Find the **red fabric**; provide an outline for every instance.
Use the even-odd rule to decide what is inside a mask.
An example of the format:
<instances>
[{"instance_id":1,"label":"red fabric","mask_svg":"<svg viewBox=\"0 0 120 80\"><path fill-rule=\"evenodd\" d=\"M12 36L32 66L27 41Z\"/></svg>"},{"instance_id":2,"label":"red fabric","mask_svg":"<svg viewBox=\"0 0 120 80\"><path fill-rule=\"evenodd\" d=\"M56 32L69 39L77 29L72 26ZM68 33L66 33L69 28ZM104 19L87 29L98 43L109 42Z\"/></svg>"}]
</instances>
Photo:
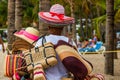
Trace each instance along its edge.
<instances>
[{"instance_id":1,"label":"red fabric","mask_svg":"<svg viewBox=\"0 0 120 80\"><path fill-rule=\"evenodd\" d=\"M70 56L68 57L65 58L65 60L64 58L62 62L68 71L69 71L74 75L75 79L73 80L85 80L83 79L87 76L88 72L86 67L81 61L74 57Z\"/></svg>"},{"instance_id":2,"label":"red fabric","mask_svg":"<svg viewBox=\"0 0 120 80\"><path fill-rule=\"evenodd\" d=\"M60 20L64 20L63 17L64 19L64 14L59 14L52 12L49 13L52 14L52 18L53 16L57 16Z\"/></svg>"},{"instance_id":3,"label":"red fabric","mask_svg":"<svg viewBox=\"0 0 120 80\"><path fill-rule=\"evenodd\" d=\"M16 69L18 69L18 68L26 66L25 60L19 57L17 56L19 55L7 55L6 60L5 64L6 62L5 69L5 73L6 71L5 75L9 77L11 77L16 73ZM20 69L20 71L27 72L27 71L26 67L25 69Z\"/></svg>"}]
</instances>

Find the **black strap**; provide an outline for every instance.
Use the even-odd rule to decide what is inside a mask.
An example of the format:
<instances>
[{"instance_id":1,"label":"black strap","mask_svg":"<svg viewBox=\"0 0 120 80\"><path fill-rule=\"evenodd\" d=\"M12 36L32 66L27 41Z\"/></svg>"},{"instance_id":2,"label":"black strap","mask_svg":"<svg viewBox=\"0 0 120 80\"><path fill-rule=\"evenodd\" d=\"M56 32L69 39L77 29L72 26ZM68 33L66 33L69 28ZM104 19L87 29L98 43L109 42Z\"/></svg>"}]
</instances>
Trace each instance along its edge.
<instances>
[{"instance_id":1,"label":"black strap","mask_svg":"<svg viewBox=\"0 0 120 80\"><path fill-rule=\"evenodd\" d=\"M45 39L46 34L44 34L38 38L37 40L34 41L33 43L30 45L29 52L31 52L31 48L32 48L32 46L35 42L37 42L39 39L43 38L43 39L45 39L45 42L42 40L42 46L45 46L43 45L46 42L46 39ZM44 42L44 43L43 42Z\"/></svg>"},{"instance_id":2,"label":"black strap","mask_svg":"<svg viewBox=\"0 0 120 80\"><path fill-rule=\"evenodd\" d=\"M31 60L30 64L26 65L28 66L32 65L34 67L33 61L32 54L29 53L23 57L29 56L30 60Z\"/></svg>"},{"instance_id":3,"label":"black strap","mask_svg":"<svg viewBox=\"0 0 120 80\"><path fill-rule=\"evenodd\" d=\"M45 49L50 47L53 48L53 46L45 46L43 50L44 56L45 58L46 56L46 54Z\"/></svg>"},{"instance_id":4,"label":"black strap","mask_svg":"<svg viewBox=\"0 0 120 80\"><path fill-rule=\"evenodd\" d=\"M56 57L54 56L48 56L47 58L45 49L50 47L54 49L54 47L52 46L45 46L43 50L44 55L45 59L47 65L52 66L50 65L49 64L47 59L52 57Z\"/></svg>"},{"instance_id":5,"label":"black strap","mask_svg":"<svg viewBox=\"0 0 120 80\"><path fill-rule=\"evenodd\" d=\"M32 65L33 69L34 67L34 63L31 63L26 66L28 66Z\"/></svg>"},{"instance_id":6,"label":"black strap","mask_svg":"<svg viewBox=\"0 0 120 80\"><path fill-rule=\"evenodd\" d=\"M45 36L47 34L43 34L45 35L40 36L37 40L32 43L33 44L37 41L42 38L42 46L44 47L43 52L45 60L47 65L52 66L50 65L49 64L47 59L53 57L57 58L55 57L57 56L48 56L47 58L45 49L50 47L54 49L54 47L52 46L46 46L43 44L47 42ZM35 52L39 52L39 47L36 47L35 50ZM33 63L32 55L30 55L31 62ZM28 53L28 55L29 55L29 54ZM27 56L27 55L26 54L26 56ZM30 65L31 65L31 64L30 63ZM33 66L34 66L34 65L33 64Z\"/></svg>"},{"instance_id":7,"label":"black strap","mask_svg":"<svg viewBox=\"0 0 120 80\"><path fill-rule=\"evenodd\" d=\"M42 41L42 45L44 48L45 45L43 44L47 42L45 36L43 36Z\"/></svg>"},{"instance_id":8,"label":"black strap","mask_svg":"<svg viewBox=\"0 0 120 80\"><path fill-rule=\"evenodd\" d=\"M39 64L43 65L42 64L38 62L39 63L34 64L34 66Z\"/></svg>"},{"instance_id":9,"label":"black strap","mask_svg":"<svg viewBox=\"0 0 120 80\"><path fill-rule=\"evenodd\" d=\"M44 34L41 36L36 40L32 43L32 45L40 39L46 36L46 34Z\"/></svg>"}]
</instances>

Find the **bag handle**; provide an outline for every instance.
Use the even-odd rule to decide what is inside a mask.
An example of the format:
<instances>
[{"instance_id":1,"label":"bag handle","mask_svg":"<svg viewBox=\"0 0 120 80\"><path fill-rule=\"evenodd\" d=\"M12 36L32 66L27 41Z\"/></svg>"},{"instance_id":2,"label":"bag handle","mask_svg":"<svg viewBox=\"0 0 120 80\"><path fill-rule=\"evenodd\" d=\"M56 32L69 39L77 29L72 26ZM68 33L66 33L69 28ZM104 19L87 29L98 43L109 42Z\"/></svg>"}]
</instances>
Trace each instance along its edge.
<instances>
[{"instance_id":1,"label":"bag handle","mask_svg":"<svg viewBox=\"0 0 120 80\"><path fill-rule=\"evenodd\" d=\"M48 46L44 47L43 51L45 59L46 64L50 66L52 65L49 65L48 61L46 60L49 58L54 57L56 56L51 56L47 57L46 54L46 53L45 49L50 47L54 49L54 47L52 46Z\"/></svg>"},{"instance_id":2,"label":"bag handle","mask_svg":"<svg viewBox=\"0 0 120 80\"><path fill-rule=\"evenodd\" d=\"M74 46L74 41L72 41L71 37L70 39L69 37L68 42L78 53L77 49L77 45L76 42Z\"/></svg>"},{"instance_id":3,"label":"bag handle","mask_svg":"<svg viewBox=\"0 0 120 80\"><path fill-rule=\"evenodd\" d=\"M55 58L57 57L52 55L48 57L46 55L46 49L51 47L52 48L53 48L55 52L56 52L53 46L47 46L43 45L44 49L43 47L43 53L45 60L46 64L50 66L52 65L49 65L48 60L47 59L52 57L56 57ZM39 52L39 47L36 47L35 50L36 53Z\"/></svg>"},{"instance_id":4,"label":"bag handle","mask_svg":"<svg viewBox=\"0 0 120 80\"><path fill-rule=\"evenodd\" d=\"M52 46L45 46L44 42L45 44L47 42L45 36L47 34L43 34L45 35L40 36L37 40L32 43L33 44L37 41L42 38L42 46L44 47L43 51L45 60L47 65L52 66L50 65L49 64L47 60L49 58L54 57L56 56L50 56L48 57L47 58L45 49L50 47L54 49L54 47ZM39 47L35 47L35 51L38 52L39 52ZM30 57L32 63L34 63L32 58L32 54L31 53ZM27 56L30 54L26 55ZM31 48L30 51L31 52ZM55 52L56 52L56 51L55 50Z\"/></svg>"},{"instance_id":5,"label":"bag handle","mask_svg":"<svg viewBox=\"0 0 120 80\"><path fill-rule=\"evenodd\" d=\"M45 36L43 36L42 41L42 45L44 48L45 45L43 44L47 42Z\"/></svg>"},{"instance_id":6,"label":"bag handle","mask_svg":"<svg viewBox=\"0 0 120 80\"><path fill-rule=\"evenodd\" d=\"M40 39L45 37L47 35L45 34L44 34L41 36L36 40L32 43L32 45Z\"/></svg>"},{"instance_id":7,"label":"bag handle","mask_svg":"<svg viewBox=\"0 0 120 80\"><path fill-rule=\"evenodd\" d=\"M29 53L30 52L31 52L32 45L40 39L43 38L42 41L42 46L44 46L44 44L46 41L45 36L47 35L45 34L44 34L41 36L30 45Z\"/></svg>"},{"instance_id":8,"label":"bag handle","mask_svg":"<svg viewBox=\"0 0 120 80\"><path fill-rule=\"evenodd\" d=\"M24 69L31 65L33 66L31 67L34 67L34 63L31 63L27 65L16 69L17 70L18 70Z\"/></svg>"},{"instance_id":9,"label":"bag handle","mask_svg":"<svg viewBox=\"0 0 120 80\"><path fill-rule=\"evenodd\" d=\"M31 54L28 54L24 56L24 57L19 55L16 56L16 58L20 58L25 60L26 59L24 58L29 55L30 57L31 63L25 66L21 67L20 67L14 70L19 70L24 69L31 65L34 67L32 56Z\"/></svg>"}]
</instances>

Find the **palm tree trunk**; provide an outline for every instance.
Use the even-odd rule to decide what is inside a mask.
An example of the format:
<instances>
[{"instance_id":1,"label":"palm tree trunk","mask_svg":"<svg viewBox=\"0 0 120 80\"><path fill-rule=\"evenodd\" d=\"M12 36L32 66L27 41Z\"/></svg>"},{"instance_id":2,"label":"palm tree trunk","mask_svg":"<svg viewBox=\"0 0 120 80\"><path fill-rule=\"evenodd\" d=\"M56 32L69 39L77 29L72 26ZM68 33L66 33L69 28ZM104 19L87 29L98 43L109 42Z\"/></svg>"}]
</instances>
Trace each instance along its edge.
<instances>
[{"instance_id":1,"label":"palm tree trunk","mask_svg":"<svg viewBox=\"0 0 120 80\"><path fill-rule=\"evenodd\" d=\"M106 22L106 50L109 51L114 50L114 45L113 47L114 43L114 0L106 0L106 17L107 15ZM113 61L114 57L114 54L111 52L107 53L105 55L105 73L107 74L114 75L114 59Z\"/></svg>"},{"instance_id":2,"label":"palm tree trunk","mask_svg":"<svg viewBox=\"0 0 120 80\"><path fill-rule=\"evenodd\" d=\"M15 0L8 0L8 35L7 33L8 38L7 36L8 41L8 45L7 45L9 50L12 50L12 44L15 38L13 35L13 33L15 29Z\"/></svg>"},{"instance_id":3,"label":"palm tree trunk","mask_svg":"<svg viewBox=\"0 0 120 80\"><path fill-rule=\"evenodd\" d=\"M81 38L83 41L85 37L84 30L82 22L82 18L80 16L80 30L81 34Z\"/></svg>"},{"instance_id":4,"label":"palm tree trunk","mask_svg":"<svg viewBox=\"0 0 120 80\"><path fill-rule=\"evenodd\" d=\"M22 18L23 14L22 7L22 0L16 0L15 3L15 26L16 30L19 30L17 31L21 30L22 26Z\"/></svg>"},{"instance_id":5,"label":"palm tree trunk","mask_svg":"<svg viewBox=\"0 0 120 80\"><path fill-rule=\"evenodd\" d=\"M68 0L66 1L70 4L71 16L72 17L74 18L75 17L74 12L74 0ZM76 40L76 24L74 24L76 23L72 24L72 35L73 33L72 37L75 42Z\"/></svg>"},{"instance_id":6,"label":"palm tree trunk","mask_svg":"<svg viewBox=\"0 0 120 80\"><path fill-rule=\"evenodd\" d=\"M74 24L76 23L72 24L72 30L73 36L73 40L76 41L76 24ZM71 5L71 17L75 18L73 17L75 17L74 12L74 5L72 4L74 4L73 0L70 2L72 2Z\"/></svg>"},{"instance_id":7,"label":"palm tree trunk","mask_svg":"<svg viewBox=\"0 0 120 80\"><path fill-rule=\"evenodd\" d=\"M50 4L50 0L40 0L39 3L39 11L49 11L50 10L50 6L51 6ZM48 26L49 25L45 24L39 20L39 24L40 34L44 34L48 33Z\"/></svg>"},{"instance_id":8,"label":"palm tree trunk","mask_svg":"<svg viewBox=\"0 0 120 80\"><path fill-rule=\"evenodd\" d=\"M85 29L86 33L86 36L84 37L88 38L88 30L89 32L88 27L88 17L86 15L86 17L85 20L86 18L85 23L85 27L86 31Z\"/></svg>"}]
</instances>

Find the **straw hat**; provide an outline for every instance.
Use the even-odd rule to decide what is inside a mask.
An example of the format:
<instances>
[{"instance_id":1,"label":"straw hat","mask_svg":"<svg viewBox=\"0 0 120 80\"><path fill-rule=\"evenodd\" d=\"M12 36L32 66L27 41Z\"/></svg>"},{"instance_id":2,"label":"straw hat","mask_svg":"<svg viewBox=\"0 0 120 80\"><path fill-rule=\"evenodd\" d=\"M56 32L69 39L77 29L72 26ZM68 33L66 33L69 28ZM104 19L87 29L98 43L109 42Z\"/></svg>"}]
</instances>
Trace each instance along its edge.
<instances>
[{"instance_id":1,"label":"straw hat","mask_svg":"<svg viewBox=\"0 0 120 80\"><path fill-rule=\"evenodd\" d=\"M51 7L49 12L39 12L38 14L40 19L44 22L49 24L60 25L66 25L74 23L74 18L66 16L65 15L65 11L63 6L59 4L56 4Z\"/></svg>"},{"instance_id":2,"label":"straw hat","mask_svg":"<svg viewBox=\"0 0 120 80\"><path fill-rule=\"evenodd\" d=\"M19 32L15 32L14 34L15 36L20 38L30 43L31 44L39 38L39 31L36 29L32 27L28 27L28 28L25 29L27 30L20 30Z\"/></svg>"}]
</instances>

